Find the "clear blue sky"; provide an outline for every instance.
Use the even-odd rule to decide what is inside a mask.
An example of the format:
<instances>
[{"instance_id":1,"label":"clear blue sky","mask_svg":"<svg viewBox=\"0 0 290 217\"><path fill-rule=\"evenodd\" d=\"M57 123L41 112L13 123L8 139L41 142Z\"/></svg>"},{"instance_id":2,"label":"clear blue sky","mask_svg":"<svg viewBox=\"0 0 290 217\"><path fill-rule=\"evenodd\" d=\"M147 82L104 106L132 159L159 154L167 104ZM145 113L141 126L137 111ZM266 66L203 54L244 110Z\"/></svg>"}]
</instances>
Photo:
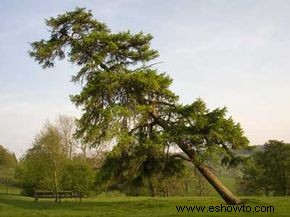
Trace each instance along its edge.
<instances>
[{"instance_id":1,"label":"clear blue sky","mask_svg":"<svg viewBox=\"0 0 290 217\"><path fill-rule=\"evenodd\" d=\"M252 144L262 144L269 139L277 139L290 142L290 17L290 0L272 0L185 0L145 0L86 0L51 0L47 1L31 0L0 0L0 143L19 156L30 146L35 135L41 128L46 119L54 120L59 114L76 115L80 114L70 102L69 95L79 90L70 82L70 77L76 69L68 63L58 63L55 69L44 70L31 59L27 54L29 43L47 36L47 31L44 23L44 19L78 7L85 7L92 10L97 19L106 23L114 31L130 29L134 32L143 31L154 36L152 46L160 51L160 61L164 62L159 66L160 72L166 72L175 80L172 89L180 95L182 102L187 103L199 97L205 100L210 108L227 106L230 114L236 121L240 122Z\"/></svg>"}]
</instances>

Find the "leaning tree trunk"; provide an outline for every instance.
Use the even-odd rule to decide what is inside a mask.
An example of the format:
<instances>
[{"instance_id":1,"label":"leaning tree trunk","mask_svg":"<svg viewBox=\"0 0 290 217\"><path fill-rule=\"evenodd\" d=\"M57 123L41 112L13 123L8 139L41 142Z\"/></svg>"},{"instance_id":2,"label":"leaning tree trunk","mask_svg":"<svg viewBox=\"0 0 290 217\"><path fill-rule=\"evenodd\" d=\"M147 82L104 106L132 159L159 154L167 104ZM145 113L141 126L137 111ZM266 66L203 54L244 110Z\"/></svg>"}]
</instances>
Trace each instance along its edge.
<instances>
[{"instance_id":1,"label":"leaning tree trunk","mask_svg":"<svg viewBox=\"0 0 290 217\"><path fill-rule=\"evenodd\" d=\"M196 154L195 150L190 147L190 145L187 145L181 142L180 141L179 146L183 151L188 156L199 171L204 177L214 188L227 204L232 205L237 205L242 203L242 201L238 198L221 182L213 173L208 167L196 161Z\"/></svg>"},{"instance_id":2,"label":"leaning tree trunk","mask_svg":"<svg viewBox=\"0 0 290 217\"><path fill-rule=\"evenodd\" d=\"M230 190L213 174L207 166L203 165L199 164L201 165L196 165L197 168L200 172L215 189L219 194L225 201L228 204L232 205L236 205L241 204L241 200L234 196Z\"/></svg>"},{"instance_id":3,"label":"leaning tree trunk","mask_svg":"<svg viewBox=\"0 0 290 217\"><path fill-rule=\"evenodd\" d=\"M242 203L242 201L233 194L206 166L199 163L196 159L196 152L192 147L194 146L191 144L186 143L181 139L177 139L177 141L176 142L181 149L190 159L197 168L205 178L215 189L218 193L224 200L227 204L233 205L237 205ZM170 129L170 126L162 119L157 115L153 113L150 113L151 117L164 129Z\"/></svg>"}]
</instances>

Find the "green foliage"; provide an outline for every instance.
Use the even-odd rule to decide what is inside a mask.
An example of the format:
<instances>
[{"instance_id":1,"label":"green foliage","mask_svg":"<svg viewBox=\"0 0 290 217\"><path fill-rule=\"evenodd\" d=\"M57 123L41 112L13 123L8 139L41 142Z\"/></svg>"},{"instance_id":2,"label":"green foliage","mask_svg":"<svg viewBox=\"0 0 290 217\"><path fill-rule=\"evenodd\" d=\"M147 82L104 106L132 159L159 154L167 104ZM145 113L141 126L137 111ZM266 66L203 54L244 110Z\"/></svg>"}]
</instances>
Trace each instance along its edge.
<instances>
[{"instance_id":1,"label":"green foliage","mask_svg":"<svg viewBox=\"0 0 290 217\"><path fill-rule=\"evenodd\" d=\"M20 186L22 187L24 195L28 195L32 196L34 193L34 189L51 189L51 181L50 166L48 162L49 160L45 154L44 156L44 153L39 152L38 154L36 150L31 149L27 151L27 155L21 160L20 161L18 167L16 168L15 175L16 179L20 182Z\"/></svg>"},{"instance_id":2,"label":"green foliage","mask_svg":"<svg viewBox=\"0 0 290 217\"><path fill-rule=\"evenodd\" d=\"M142 33L134 34L128 32L112 33L105 25L93 19L91 12L80 8L75 9L77 10L47 20L47 26L50 28L51 36L49 40L42 40L31 44L33 49L30 53L32 57L46 68L54 65L54 60L57 56L61 59L65 57L65 50L70 61L80 66L80 71L74 76L73 80L86 82L80 94L73 96L72 100L77 106L81 106L86 112L79 121L79 128L78 135L82 136L86 141L96 145L105 139L110 139L122 130L125 121L122 119L132 117L136 110L143 109L136 102L136 97L141 96L142 92L154 95L154 92L160 90L163 95L172 94L163 87L167 87L172 82L166 75L157 75L154 70L149 69L142 67L142 64L151 60L157 57L158 53L150 48L150 41L153 37Z\"/></svg>"},{"instance_id":3,"label":"green foliage","mask_svg":"<svg viewBox=\"0 0 290 217\"><path fill-rule=\"evenodd\" d=\"M156 192L161 192L165 193L167 187L171 184L170 182L175 178L181 178L183 175L185 167L182 160L171 157L169 152L165 152L165 149L160 145L153 144L149 141L142 143L142 145L134 145L136 146L120 150L120 146L115 146L112 152L109 153L103 165L97 175L97 184L100 190L104 190L117 189L125 192L129 194L138 195L143 187L147 187L150 195L154 196Z\"/></svg>"},{"instance_id":4,"label":"green foliage","mask_svg":"<svg viewBox=\"0 0 290 217\"><path fill-rule=\"evenodd\" d=\"M143 125L148 118L148 111L152 111L154 106L149 102L156 99L173 101L177 98L168 88L171 83L171 79L164 74L159 74L154 70L146 66L145 63L156 58L158 53L150 48L150 43L152 36L141 33L135 34L128 32L112 33L105 25L93 19L90 11L86 11L79 8L72 12L69 12L56 18L52 18L47 21L47 24L50 29L51 35L50 39L32 43L32 50L30 53L33 58L45 67L54 66L53 62L56 57L63 58L66 49L70 61L80 66L80 70L74 77L74 81L82 81L85 83L81 93L72 97L72 101L78 106L81 106L85 112L79 121L79 130L77 134L85 139L86 142L96 145L105 140L109 140L124 130L127 131L129 126L133 122L137 125Z\"/></svg>"},{"instance_id":5,"label":"green foliage","mask_svg":"<svg viewBox=\"0 0 290 217\"><path fill-rule=\"evenodd\" d=\"M35 189L40 189L57 191L59 183L59 176L62 170L64 161L66 156L65 148L62 142L62 137L59 131L54 126L47 122L42 131L37 135L33 143L33 147L29 149L24 157L21 161L16 171L16 177L19 181L24 190L23 194L32 195Z\"/></svg>"},{"instance_id":6,"label":"green foliage","mask_svg":"<svg viewBox=\"0 0 290 217\"><path fill-rule=\"evenodd\" d=\"M79 160L67 160L65 163L61 176L60 184L62 189L65 190L69 190L74 192L78 194L81 199L84 195L88 195L92 189L93 184L94 180L94 173L92 169L88 164L83 161Z\"/></svg>"},{"instance_id":7,"label":"green foliage","mask_svg":"<svg viewBox=\"0 0 290 217\"><path fill-rule=\"evenodd\" d=\"M0 144L0 185L6 186L5 187L4 186L5 190L4 192L7 194L10 193L10 189L11 187L15 187L17 184L16 180L14 178L14 172L18 162L15 155L11 153L6 149L2 146Z\"/></svg>"},{"instance_id":8,"label":"green foliage","mask_svg":"<svg viewBox=\"0 0 290 217\"><path fill-rule=\"evenodd\" d=\"M194 146L196 151L201 154L198 158L199 161L203 161L211 157L213 153L219 152L219 149L225 151L225 157L222 161L222 164L230 166L234 166L238 163L239 159L235 157L231 150L240 149L246 147L248 144L248 139L243 135L243 131L240 126L240 124L236 124L231 117L229 118L226 117L226 108L218 108L212 111L207 108L205 103L200 98L191 104L177 107L177 113L179 117L178 121L171 127L172 133L175 137L186 138L185 142Z\"/></svg>"},{"instance_id":9,"label":"green foliage","mask_svg":"<svg viewBox=\"0 0 290 217\"><path fill-rule=\"evenodd\" d=\"M244 176L241 182L241 190L243 193L255 195L254 194L276 195L287 196L290 189L290 144L284 143L283 141L271 140L265 144L263 151L255 152L251 158L248 161L244 169Z\"/></svg>"},{"instance_id":10,"label":"green foliage","mask_svg":"<svg viewBox=\"0 0 290 217\"><path fill-rule=\"evenodd\" d=\"M0 169L3 168L14 168L17 164L17 160L14 154L11 153L6 149L2 146L0 144Z\"/></svg>"}]
</instances>

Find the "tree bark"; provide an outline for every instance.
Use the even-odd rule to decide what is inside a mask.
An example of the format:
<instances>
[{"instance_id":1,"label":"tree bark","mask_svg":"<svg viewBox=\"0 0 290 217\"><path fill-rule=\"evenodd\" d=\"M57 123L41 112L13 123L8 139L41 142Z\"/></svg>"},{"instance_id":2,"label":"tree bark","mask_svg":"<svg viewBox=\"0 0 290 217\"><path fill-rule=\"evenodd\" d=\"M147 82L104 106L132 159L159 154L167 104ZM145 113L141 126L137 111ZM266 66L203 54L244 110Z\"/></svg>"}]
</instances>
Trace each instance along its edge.
<instances>
[{"instance_id":1,"label":"tree bark","mask_svg":"<svg viewBox=\"0 0 290 217\"><path fill-rule=\"evenodd\" d=\"M240 199L233 195L231 191L213 174L207 166L203 165L196 165L197 168L200 172L215 189L219 194L225 201L228 204L233 205L237 205L242 203L242 201Z\"/></svg>"}]
</instances>

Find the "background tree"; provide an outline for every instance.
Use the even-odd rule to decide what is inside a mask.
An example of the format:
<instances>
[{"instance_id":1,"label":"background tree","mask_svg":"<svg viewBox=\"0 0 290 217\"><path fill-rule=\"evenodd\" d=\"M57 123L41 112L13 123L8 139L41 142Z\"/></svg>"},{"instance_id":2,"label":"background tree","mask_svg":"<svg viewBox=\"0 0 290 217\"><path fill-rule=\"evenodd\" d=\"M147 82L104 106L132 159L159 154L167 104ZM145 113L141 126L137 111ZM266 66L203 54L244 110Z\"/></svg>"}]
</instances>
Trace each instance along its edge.
<instances>
[{"instance_id":1,"label":"background tree","mask_svg":"<svg viewBox=\"0 0 290 217\"><path fill-rule=\"evenodd\" d=\"M51 124L52 123L47 122L44 126L42 130L36 137L33 143L33 147L29 149L26 155L22 160L17 172L17 176L21 181L24 189L27 193L31 195L35 189L48 189L52 190L55 194L55 201L57 201L57 197L59 189L60 175L63 168L63 164L66 158L66 146L62 143L63 139L61 134L56 127Z\"/></svg>"},{"instance_id":2,"label":"background tree","mask_svg":"<svg viewBox=\"0 0 290 217\"><path fill-rule=\"evenodd\" d=\"M33 196L35 189L39 189L43 190L52 189L51 173L50 172L49 158L47 156L39 147L33 147L27 151L25 156L20 160L19 164L16 169L15 176L19 182L20 186L23 190L22 194L30 196Z\"/></svg>"},{"instance_id":3,"label":"background tree","mask_svg":"<svg viewBox=\"0 0 290 217\"><path fill-rule=\"evenodd\" d=\"M17 159L14 153L10 153L7 149L0 145L0 167L10 168L14 168L17 164Z\"/></svg>"},{"instance_id":4,"label":"background tree","mask_svg":"<svg viewBox=\"0 0 290 217\"><path fill-rule=\"evenodd\" d=\"M64 115L59 115L56 125L56 126L61 134L62 138L62 142L64 146L68 158L71 159L73 158L73 152L77 145L77 141L75 139L73 135L75 131L76 126L75 122L75 118Z\"/></svg>"},{"instance_id":5,"label":"background tree","mask_svg":"<svg viewBox=\"0 0 290 217\"><path fill-rule=\"evenodd\" d=\"M82 160L69 160L65 162L65 163L63 171L61 175L61 179L60 183L62 187L63 190L69 190L77 194L79 198L79 199L81 203L81 200L84 196L89 194L92 189L94 180L94 172L90 166L90 165L85 162Z\"/></svg>"},{"instance_id":6,"label":"background tree","mask_svg":"<svg viewBox=\"0 0 290 217\"><path fill-rule=\"evenodd\" d=\"M8 194L9 192L9 186L15 185L16 183L15 179L14 178L14 172L15 168L17 165L17 159L14 153L11 153L6 149L2 146L0 144L0 184L3 184L5 187L5 193Z\"/></svg>"},{"instance_id":7,"label":"background tree","mask_svg":"<svg viewBox=\"0 0 290 217\"><path fill-rule=\"evenodd\" d=\"M83 160L87 159L88 146L86 143L75 137L76 127L76 118L70 116L64 115L59 115L56 121L55 126L60 133L62 138L62 142L64 146L65 150L67 154L67 158L72 160L75 156L73 155L78 155L80 158L79 152L81 151L82 156Z\"/></svg>"},{"instance_id":8,"label":"background tree","mask_svg":"<svg viewBox=\"0 0 290 217\"><path fill-rule=\"evenodd\" d=\"M230 164L238 161L229 150L244 147L248 142L244 136L241 127L230 118L226 118L226 109L208 110L203 102L199 100L189 105L177 104L178 97L169 89L172 81L167 75L152 68L152 61L158 57L158 52L150 47L152 36L141 33L133 34L126 32L113 33L105 24L93 19L91 12L80 8L45 21L50 31L50 39L31 43L32 49L29 54L45 68L54 66L55 58L63 59L67 56L69 61L78 66L79 70L73 77L73 82L82 82L83 87L80 93L72 97L72 101L83 110L83 115L78 121L77 135L86 143L95 146L99 146L107 143L125 146L129 143L139 144L143 137L148 137L149 141L153 138L152 132L157 132L162 135L168 144L178 146L194 164L201 173L223 198L228 204L237 204L241 202L221 183L208 167L203 164L200 157L203 153L208 152L215 146L223 149L230 157Z\"/></svg>"},{"instance_id":9,"label":"background tree","mask_svg":"<svg viewBox=\"0 0 290 217\"><path fill-rule=\"evenodd\" d=\"M56 202L58 199L58 192L62 190L69 190L78 195L80 199L92 189L93 171L93 163L91 158L87 163L86 157L78 149L78 142L73 135L75 131L75 122L74 118L62 115L53 123L47 122L39 134L37 134L33 142L33 147L27 151L26 155L21 160L16 171L16 176L24 190L24 194L32 196L35 190L49 190L54 192Z\"/></svg>"},{"instance_id":10,"label":"background tree","mask_svg":"<svg viewBox=\"0 0 290 217\"><path fill-rule=\"evenodd\" d=\"M287 196L289 194L290 184L290 144L285 143L282 141L273 140L269 140L264 146L262 151L255 152L249 160L244 168L244 174L243 178L241 182L241 190L243 193L250 194L254 195L255 194L275 195Z\"/></svg>"}]
</instances>

